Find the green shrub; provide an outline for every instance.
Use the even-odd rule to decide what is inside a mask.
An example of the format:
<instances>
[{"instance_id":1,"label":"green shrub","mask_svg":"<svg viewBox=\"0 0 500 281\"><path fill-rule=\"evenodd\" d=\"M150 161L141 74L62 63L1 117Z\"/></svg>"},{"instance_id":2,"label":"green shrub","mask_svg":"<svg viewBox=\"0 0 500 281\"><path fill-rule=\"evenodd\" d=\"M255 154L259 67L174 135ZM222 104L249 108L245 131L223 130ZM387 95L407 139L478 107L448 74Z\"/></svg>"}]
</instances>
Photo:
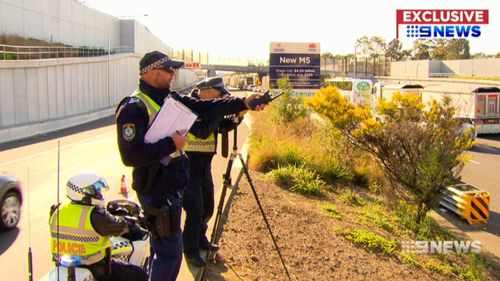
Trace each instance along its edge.
<instances>
[{"instance_id":1,"label":"green shrub","mask_svg":"<svg viewBox=\"0 0 500 281\"><path fill-rule=\"evenodd\" d=\"M388 219L387 215L383 213L375 208L369 208L367 209L366 207L361 210L360 214L369 219L370 224L373 224L377 226L390 232L394 232L395 231L395 227L392 222Z\"/></svg>"},{"instance_id":2,"label":"green shrub","mask_svg":"<svg viewBox=\"0 0 500 281\"><path fill-rule=\"evenodd\" d=\"M287 165L299 166L303 164L304 162L304 158L301 154L298 148L293 146L287 146L279 152L279 164L284 166Z\"/></svg>"},{"instance_id":3,"label":"green shrub","mask_svg":"<svg viewBox=\"0 0 500 281\"><path fill-rule=\"evenodd\" d=\"M364 201L357 193L350 189L346 189L342 194L340 197L341 202L343 202L343 203L355 206L360 206L364 204L365 203Z\"/></svg>"},{"instance_id":4,"label":"green shrub","mask_svg":"<svg viewBox=\"0 0 500 281\"><path fill-rule=\"evenodd\" d=\"M449 275L453 273L453 267L447 264L446 264L439 262L431 261L427 261L429 262L425 263L424 268L425 268L430 271L437 272L444 275Z\"/></svg>"},{"instance_id":5,"label":"green shrub","mask_svg":"<svg viewBox=\"0 0 500 281\"><path fill-rule=\"evenodd\" d=\"M413 267L417 267L421 268L423 267L420 261L419 261L415 258L415 254L411 253L406 253L400 252L402 253L398 253L399 258L406 264L407 264Z\"/></svg>"},{"instance_id":6,"label":"green shrub","mask_svg":"<svg viewBox=\"0 0 500 281\"><path fill-rule=\"evenodd\" d=\"M367 166L366 165L362 165L354 168L354 171L352 181L355 185L362 186L367 186L368 184L368 177L369 171Z\"/></svg>"},{"instance_id":7,"label":"green shrub","mask_svg":"<svg viewBox=\"0 0 500 281\"><path fill-rule=\"evenodd\" d=\"M271 118L276 121L282 124L290 123L299 118L303 118L307 116L309 111L307 106L303 103L303 98L299 97L292 97L292 88L290 83L288 77L277 80L277 83L281 91L286 93L268 107L271 114Z\"/></svg>"},{"instance_id":8,"label":"green shrub","mask_svg":"<svg viewBox=\"0 0 500 281\"><path fill-rule=\"evenodd\" d=\"M476 281L480 281L487 280L487 279L484 275L485 267L484 262L485 264L484 258L478 255L474 254L469 254L468 253L467 258L468 261L466 266L459 269L459 276L465 280Z\"/></svg>"},{"instance_id":9,"label":"green shrub","mask_svg":"<svg viewBox=\"0 0 500 281\"><path fill-rule=\"evenodd\" d=\"M13 53L3 53L5 54L0 54L0 59L11 60L17 59L17 55Z\"/></svg>"},{"instance_id":10,"label":"green shrub","mask_svg":"<svg viewBox=\"0 0 500 281\"><path fill-rule=\"evenodd\" d=\"M352 180L352 173L347 163L336 157L331 155L323 159L324 169L323 173L326 178L332 181L348 182L348 181Z\"/></svg>"},{"instance_id":11,"label":"green shrub","mask_svg":"<svg viewBox=\"0 0 500 281\"><path fill-rule=\"evenodd\" d=\"M394 241L388 240L370 231L366 230L358 229L353 230L346 230L342 231L342 236L348 240L362 247L371 251L389 255L393 254L397 247L397 243Z\"/></svg>"},{"instance_id":12,"label":"green shrub","mask_svg":"<svg viewBox=\"0 0 500 281\"><path fill-rule=\"evenodd\" d=\"M279 159L279 155L278 151L276 147L271 145L265 145L254 145L251 149L249 154L250 154L248 165L250 169L256 170L262 172L268 172L278 167Z\"/></svg>"},{"instance_id":13,"label":"green shrub","mask_svg":"<svg viewBox=\"0 0 500 281\"><path fill-rule=\"evenodd\" d=\"M400 227L413 233L417 239L426 240L442 240L453 239L453 235L449 232L439 226L431 217L427 216L419 223L416 222L417 213L414 209L414 207L407 204L399 204L396 208L395 212L398 219L396 222Z\"/></svg>"},{"instance_id":14,"label":"green shrub","mask_svg":"<svg viewBox=\"0 0 500 281\"><path fill-rule=\"evenodd\" d=\"M377 194L382 190L383 186L382 184L375 180L376 181L371 181L368 186L369 191L372 193Z\"/></svg>"},{"instance_id":15,"label":"green shrub","mask_svg":"<svg viewBox=\"0 0 500 281\"><path fill-rule=\"evenodd\" d=\"M326 186L325 182L321 180L315 172L308 169L303 166L298 167L291 165L281 166L277 169L273 171L268 176L272 178L280 185L287 188L291 191L306 195L322 196L322 191Z\"/></svg>"},{"instance_id":16,"label":"green shrub","mask_svg":"<svg viewBox=\"0 0 500 281\"><path fill-rule=\"evenodd\" d=\"M342 218L342 214L341 212L337 210L336 206L329 204L327 204L322 206L323 211L325 211L329 217L331 217L335 219L340 219Z\"/></svg>"}]
</instances>

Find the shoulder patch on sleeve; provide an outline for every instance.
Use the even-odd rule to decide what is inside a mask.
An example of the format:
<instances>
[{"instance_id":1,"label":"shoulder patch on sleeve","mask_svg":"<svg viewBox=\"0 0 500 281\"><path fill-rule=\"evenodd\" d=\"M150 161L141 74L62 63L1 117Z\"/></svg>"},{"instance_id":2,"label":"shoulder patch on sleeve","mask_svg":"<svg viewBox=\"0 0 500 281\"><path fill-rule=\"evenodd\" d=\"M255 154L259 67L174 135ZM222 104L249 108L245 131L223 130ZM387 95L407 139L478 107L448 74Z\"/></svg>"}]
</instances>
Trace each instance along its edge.
<instances>
[{"instance_id":1,"label":"shoulder patch on sleeve","mask_svg":"<svg viewBox=\"0 0 500 281\"><path fill-rule=\"evenodd\" d=\"M125 140L129 142L133 140L134 139L136 135L136 131L135 124L131 123L127 123L122 126L122 135Z\"/></svg>"}]
</instances>

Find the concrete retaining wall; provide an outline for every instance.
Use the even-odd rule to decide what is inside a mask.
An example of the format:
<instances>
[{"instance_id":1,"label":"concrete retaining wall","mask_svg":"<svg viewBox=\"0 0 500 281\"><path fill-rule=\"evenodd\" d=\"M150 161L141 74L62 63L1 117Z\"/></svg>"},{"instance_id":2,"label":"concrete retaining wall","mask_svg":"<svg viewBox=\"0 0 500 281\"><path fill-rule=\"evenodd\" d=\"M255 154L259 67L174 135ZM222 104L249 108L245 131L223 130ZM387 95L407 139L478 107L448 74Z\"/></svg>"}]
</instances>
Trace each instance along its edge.
<instances>
[{"instance_id":1,"label":"concrete retaining wall","mask_svg":"<svg viewBox=\"0 0 500 281\"><path fill-rule=\"evenodd\" d=\"M109 36L111 49L119 47L131 47L130 52L142 54L152 50L159 50L169 54L172 49L155 36L145 27L133 19L119 19L83 5L77 1L71 0L0 0L0 34L15 35L27 38L34 38L51 42L58 42L73 46L84 46L108 49L108 34Z\"/></svg>"},{"instance_id":2,"label":"concrete retaining wall","mask_svg":"<svg viewBox=\"0 0 500 281\"><path fill-rule=\"evenodd\" d=\"M136 89L138 76L138 64L140 56L132 54L111 55L110 66L110 90L108 96L107 72L108 62L107 57L83 58L73 58L54 60L20 61L0 61L0 143L28 137L77 125L111 115L114 111L116 104L124 97Z\"/></svg>"},{"instance_id":3,"label":"concrete retaining wall","mask_svg":"<svg viewBox=\"0 0 500 281\"><path fill-rule=\"evenodd\" d=\"M0 143L29 137L74 126L112 115L118 102L137 88L138 80L138 66L141 56L137 54L120 54L110 56L109 95L108 91L108 57L52 59L48 60L0 61ZM196 83L196 76L194 72L182 68L177 74L172 84L173 89L184 89Z\"/></svg>"},{"instance_id":4,"label":"concrete retaining wall","mask_svg":"<svg viewBox=\"0 0 500 281\"><path fill-rule=\"evenodd\" d=\"M52 42L60 42L75 46L83 46L102 47L107 49L108 43L108 25L111 24L110 36L112 46L118 46L120 43L120 22L116 21L112 22L113 16L108 15L83 5L77 1L71 0L2 0L0 3L0 34L12 34L28 38L35 38Z\"/></svg>"},{"instance_id":5,"label":"concrete retaining wall","mask_svg":"<svg viewBox=\"0 0 500 281\"><path fill-rule=\"evenodd\" d=\"M423 78L434 76L436 77L443 76L471 76L494 77L500 77L500 59L492 58L486 59L455 60L441 61L431 61L427 60L391 62L391 77Z\"/></svg>"}]
</instances>

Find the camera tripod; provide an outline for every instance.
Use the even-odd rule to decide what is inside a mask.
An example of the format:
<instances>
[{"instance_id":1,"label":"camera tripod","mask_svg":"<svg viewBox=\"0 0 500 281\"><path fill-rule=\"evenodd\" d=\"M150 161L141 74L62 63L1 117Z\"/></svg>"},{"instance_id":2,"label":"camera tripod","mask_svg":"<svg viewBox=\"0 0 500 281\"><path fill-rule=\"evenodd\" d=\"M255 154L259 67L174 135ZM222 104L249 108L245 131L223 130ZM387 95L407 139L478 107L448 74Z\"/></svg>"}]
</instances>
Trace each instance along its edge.
<instances>
[{"instance_id":1,"label":"camera tripod","mask_svg":"<svg viewBox=\"0 0 500 281\"><path fill-rule=\"evenodd\" d=\"M224 203L228 187L233 188L231 174L232 167L235 159L239 158L245 175L250 186L259 209L268 230L287 276L288 280L292 280L283 258L283 257L263 208L250 175L242 154L238 152L238 148L237 143L238 139L237 134L238 119L237 115L232 115L232 120L235 125L233 132L233 146L225 172L223 175L223 185L218 206L211 238L211 243L216 245L219 240L222 231L221 227L221 223L224 206ZM208 261L214 261L215 255L215 251L210 251L208 255Z\"/></svg>"}]
</instances>

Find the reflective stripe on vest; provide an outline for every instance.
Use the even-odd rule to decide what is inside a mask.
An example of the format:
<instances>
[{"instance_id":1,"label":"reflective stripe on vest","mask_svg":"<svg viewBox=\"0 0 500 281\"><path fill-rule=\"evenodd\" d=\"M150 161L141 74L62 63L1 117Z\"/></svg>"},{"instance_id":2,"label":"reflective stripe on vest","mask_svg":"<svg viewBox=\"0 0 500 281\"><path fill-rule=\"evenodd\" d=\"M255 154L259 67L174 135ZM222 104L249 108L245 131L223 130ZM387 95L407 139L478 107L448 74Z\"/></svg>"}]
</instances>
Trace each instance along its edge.
<instances>
[{"instance_id":1,"label":"reflective stripe on vest","mask_svg":"<svg viewBox=\"0 0 500 281\"><path fill-rule=\"evenodd\" d=\"M190 133L188 133L188 141L186 145L184 150L190 152L198 152L215 153L216 151L216 144L215 133L212 133L208 138L204 139L198 138ZM199 94L199 90L194 89L196 90L191 91L189 95L194 98L199 99L198 94Z\"/></svg>"},{"instance_id":2,"label":"reflective stripe on vest","mask_svg":"<svg viewBox=\"0 0 500 281\"><path fill-rule=\"evenodd\" d=\"M93 264L103 259L106 255L106 249L112 246L110 241L106 236L102 236L95 231L90 221L90 216L92 211L95 206L82 205L69 202L60 206L52 215L50 219L51 243L51 249L54 259L58 260L60 256L68 254L79 255L82 259L82 264L87 265ZM57 219L59 213L59 225L58 227Z\"/></svg>"},{"instance_id":3,"label":"reflective stripe on vest","mask_svg":"<svg viewBox=\"0 0 500 281\"><path fill-rule=\"evenodd\" d=\"M143 93L138 89L130 96L132 97L136 97L140 99L146 107L149 118L148 126L150 126L159 111L161 107L148 96Z\"/></svg>"},{"instance_id":4,"label":"reflective stripe on vest","mask_svg":"<svg viewBox=\"0 0 500 281\"><path fill-rule=\"evenodd\" d=\"M148 127L152 124L161 107L153 100L150 97L143 93L138 89L130 96L132 97L136 97L140 99L146 107L149 118L148 125ZM184 154L182 150L180 151L176 151L168 156L172 158L176 158Z\"/></svg>"},{"instance_id":5,"label":"reflective stripe on vest","mask_svg":"<svg viewBox=\"0 0 500 281\"><path fill-rule=\"evenodd\" d=\"M195 137L195 136L190 133L188 135L188 141L185 148L185 151L192 152L198 152L215 153L216 151L216 146L215 133L212 133L207 139L203 139Z\"/></svg>"}]
</instances>

